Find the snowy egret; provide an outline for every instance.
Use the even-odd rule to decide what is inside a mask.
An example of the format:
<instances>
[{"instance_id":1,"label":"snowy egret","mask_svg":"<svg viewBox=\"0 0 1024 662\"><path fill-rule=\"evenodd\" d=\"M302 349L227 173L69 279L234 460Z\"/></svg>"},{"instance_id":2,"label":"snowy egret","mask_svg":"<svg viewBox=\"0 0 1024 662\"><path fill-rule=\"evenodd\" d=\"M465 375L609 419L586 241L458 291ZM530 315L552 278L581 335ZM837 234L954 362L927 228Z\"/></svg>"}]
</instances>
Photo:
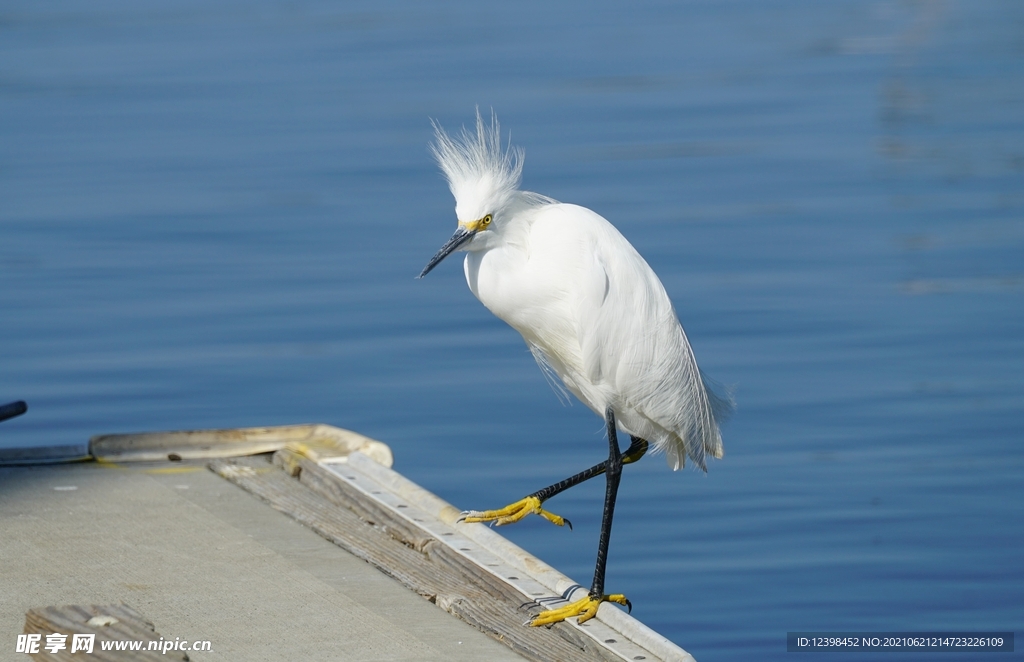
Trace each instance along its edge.
<instances>
[{"instance_id":1,"label":"snowy egret","mask_svg":"<svg viewBox=\"0 0 1024 662\"><path fill-rule=\"evenodd\" d=\"M602 472L606 477L606 496L593 583L587 597L562 608L540 612L529 624L544 625L577 616L580 623L594 616L603 601L632 606L624 595L603 593L606 562L615 501L623 465L640 460L652 443L655 451L664 452L674 471L684 466L687 456L706 473L706 456L723 457L719 424L732 408L731 398L716 394L699 369L686 336L661 281L632 245L603 217L585 207L560 203L543 195L519 190L524 151L511 147L502 149L500 127L494 115L488 127L478 112L475 133L465 129L453 138L435 123L436 142L431 147L456 201L457 230L421 271L422 278L452 252L465 250L464 271L471 292L494 314L520 332L544 373L558 376L565 388L605 420L610 451L607 460L499 510L463 512L463 521L511 524L533 512L562 527L568 521L542 508L543 501ZM618 446L617 428L631 435L631 445L624 453Z\"/></svg>"}]
</instances>

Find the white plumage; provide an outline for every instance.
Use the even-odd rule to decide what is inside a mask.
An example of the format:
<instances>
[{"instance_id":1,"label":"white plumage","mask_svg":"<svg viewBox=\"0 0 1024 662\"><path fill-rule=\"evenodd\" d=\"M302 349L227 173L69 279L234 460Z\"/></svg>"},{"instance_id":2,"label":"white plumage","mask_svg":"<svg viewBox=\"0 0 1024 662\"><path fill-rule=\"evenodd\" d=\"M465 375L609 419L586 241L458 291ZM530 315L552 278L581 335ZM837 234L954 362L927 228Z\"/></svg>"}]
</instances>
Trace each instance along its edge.
<instances>
[{"instance_id":1,"label":"white plumage","mask_svg":"<svg viewBox=\"0 0 1024 662\"><path fill-rule=\"evenodd\" d=\"M700 372L686 336L661 281L635 249L608 221L591 210L519 189L524 153L518 148L503 149L496 118L488 127L478 113L475 133L464 130L453 138L437 125L433 151L455 198L459 230L423 270L423 276L455 249L467 251L464 266L469 289L494 314L520 332L542 368L555 373L567 389L601 417L610 406L621 430L654 443L655 450L664 451L673 470L683 467L687 456L705 472L707 454L720 459L723 453L719 424L732 410L731 399L716 395Z\"/></svg>"}]
</instances>

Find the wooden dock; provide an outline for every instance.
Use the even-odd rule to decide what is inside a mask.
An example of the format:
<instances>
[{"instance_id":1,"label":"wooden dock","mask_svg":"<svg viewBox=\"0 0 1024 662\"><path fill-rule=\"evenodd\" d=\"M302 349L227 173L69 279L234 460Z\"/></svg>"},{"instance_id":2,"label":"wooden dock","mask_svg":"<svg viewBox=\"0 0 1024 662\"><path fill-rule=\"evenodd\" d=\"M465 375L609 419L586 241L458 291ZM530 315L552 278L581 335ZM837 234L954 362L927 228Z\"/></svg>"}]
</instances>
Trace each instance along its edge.
<instances>
[{"instance_id":1,"label":"wooden dock","mask_svg":"<svg viewBox=\"0 0 1024 662\"><path fill-rule=\"evenodd\" d=\"M0 451L0 464L31 464L72 460L92 462L106 468L145 467L148 472L210 470L400 583L408 589L508 648L509 652L529 660L654 660L693 661L688 653L616 607L605 603L596 618L580 626L573 620L539 629L523 625L532 614L586 594L586 589L482 524L457 523L459 510L390 469L391 453L386 445L353 432L325 425L94 436L87 449L70 447L40 451ZM195 653L193 659L211 659L208 653ZM164 624L156 622L162 633L168 630Z\"/></svg>"}]
</instances>

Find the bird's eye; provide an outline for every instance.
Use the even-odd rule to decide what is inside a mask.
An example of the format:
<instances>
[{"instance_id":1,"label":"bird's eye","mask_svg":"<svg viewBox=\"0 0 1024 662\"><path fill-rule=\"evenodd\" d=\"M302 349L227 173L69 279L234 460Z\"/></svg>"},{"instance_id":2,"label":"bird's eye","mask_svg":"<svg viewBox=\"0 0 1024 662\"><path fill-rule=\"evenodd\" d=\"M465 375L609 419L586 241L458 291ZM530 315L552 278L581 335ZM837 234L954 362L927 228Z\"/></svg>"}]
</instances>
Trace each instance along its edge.
<instances>
[{"instance_id":1,"label":"bird's eye","mask_svg":"<svg viewBox=\"0 0 1024 662\"><path fill-rule=\"evenodd\" d=\"M481 227L486 227L491 223L492 219L492 215L488 214L481 221Z\"/></svg>"}]
</instances>

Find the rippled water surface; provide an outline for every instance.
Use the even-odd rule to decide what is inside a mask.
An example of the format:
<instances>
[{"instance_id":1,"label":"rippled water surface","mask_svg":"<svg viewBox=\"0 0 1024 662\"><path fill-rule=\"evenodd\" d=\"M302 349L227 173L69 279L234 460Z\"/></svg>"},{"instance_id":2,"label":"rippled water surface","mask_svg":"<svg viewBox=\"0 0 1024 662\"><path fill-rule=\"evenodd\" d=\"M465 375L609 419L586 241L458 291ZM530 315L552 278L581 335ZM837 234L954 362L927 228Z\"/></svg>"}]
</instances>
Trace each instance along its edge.
<instances>
[{"instance_id":1,"label":"rippled water surface","mask_svg":"<svg viewBox=\"0 0 1024 662\"><path fill-rule=\"evenodd\" d=\"M383 440L395 450L397 470L461 507L497 507L602 459L602 422L582 405L561 406L516 333L488 313L467 290L456 259L419 281L413 278L454 227L453 202L427 151L431 116L453 129L492 107L527 154L524 187L593 208L614 222L663 277L706 373L734 387L740 409L725 431L726 457L702 473L668 471L660 457L626 468L610 554L608 589L629 594L637 616L703 660L783 659L788 630L1021 630L1024 617L1024 173L1024 5L1010 2L921 2L669 2L654 4L221 2L182 4L7 2L0 13L0 401L28 400L30 413L0 425L2 446L73 443L102 432L327 422ZM574 489L548 503L577 526L573 533L532 520L506 530L509 537L587 585L592 571L603 490L601 482Z\"/></svg>"}]
</instances>

